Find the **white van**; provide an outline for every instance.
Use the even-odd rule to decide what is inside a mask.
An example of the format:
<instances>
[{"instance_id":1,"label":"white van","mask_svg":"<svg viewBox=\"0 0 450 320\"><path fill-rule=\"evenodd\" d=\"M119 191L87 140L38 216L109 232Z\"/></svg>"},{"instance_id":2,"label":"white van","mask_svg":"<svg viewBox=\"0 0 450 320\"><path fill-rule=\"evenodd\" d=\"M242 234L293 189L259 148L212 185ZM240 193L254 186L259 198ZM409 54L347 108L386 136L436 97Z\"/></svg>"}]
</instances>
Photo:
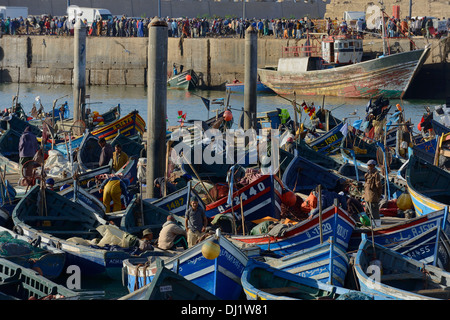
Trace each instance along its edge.
<instances>
[{"instance_id":1,"label":"white van","mask_svg":"<svg viewBox=\"0 0 450 320\"><path fill-rule=\"evenodd\" d=\"M104 22L113 17L111 13L108 9L96 8L83 7L79 7L75 5L70 5L67 10L67 13L69 21L80 19L84 20L85 18L87 21L87 25L91 25L93 21L98 21L101 17Z\"/></svg>"}]
</instances>

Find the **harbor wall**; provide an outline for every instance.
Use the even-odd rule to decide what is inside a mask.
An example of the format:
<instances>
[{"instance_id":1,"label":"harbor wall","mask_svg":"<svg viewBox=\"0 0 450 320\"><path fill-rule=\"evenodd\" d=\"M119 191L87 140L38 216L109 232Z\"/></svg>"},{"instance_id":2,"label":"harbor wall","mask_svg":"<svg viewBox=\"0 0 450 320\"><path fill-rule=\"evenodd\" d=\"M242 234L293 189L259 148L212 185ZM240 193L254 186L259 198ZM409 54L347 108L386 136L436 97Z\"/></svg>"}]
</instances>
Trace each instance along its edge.
<instances>
[{"instance_id":1,"label":"harbor wall","mask_svg":"<svg viewBox=\"0 0 450 320\"><path fill-rule=\"evenodd\" d=\"M0 81L16 83L72 84L74 54L73 37L43 36L14 36L4 35L0 40ZM244 81L244 40L236 38L199 38L193 39L169 38L168 45L168 77L172 74L172 63L182 64L185 69L193 69L200 75L200 85L207 88L224 89L225 83L232 82L235 78ZM86 85L119 85L146 86L147 54L148 38L125 38L87 37ZM413 97L443 97L450 92L450 38L444 40L431 39L432 52L412 84L415 90L410 90ZM267 38L259 38L258 43L258 67L275 66L282 53L282 46L295 45L295 40ZM364 44L364 51L367 56L373 57L382 52L382 42L378 39L365 39ZM391 52L410 50L410 41L406 39L391 39L389 45ZM424 47L427 40L420 37L414 40L418 47ZM300 40L297 44L302 44L304 40Z\"/></svg>"}]
</instances>

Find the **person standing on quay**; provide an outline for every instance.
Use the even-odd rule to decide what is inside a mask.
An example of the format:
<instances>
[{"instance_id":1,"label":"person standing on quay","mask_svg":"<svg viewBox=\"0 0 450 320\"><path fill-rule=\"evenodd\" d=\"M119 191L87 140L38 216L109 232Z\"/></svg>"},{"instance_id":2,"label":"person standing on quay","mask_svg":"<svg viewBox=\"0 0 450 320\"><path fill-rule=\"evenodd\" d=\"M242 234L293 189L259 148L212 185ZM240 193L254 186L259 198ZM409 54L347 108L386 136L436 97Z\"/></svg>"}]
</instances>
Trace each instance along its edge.
<instances>
[{"instance_id":1,"label":"person standing on quay","mask_svg":"<svg viewBox=\"0 0 450 320\"><path fill-rule=\"evenodd\" d=\"M375 160L369 160L367 164L368 164L369 169L365 176L364 192L365 208L366 213L369 214L374 222L374 227L377 227L381 225L381 222L379 212L379 202L381 198L382 190L382 186L380 173L374 168L376 164Z\"/></svg>"},{"instance_id":2,"label":"person standing on quay","mask_svg":"<svg viewBox=\"0 0 450 320\"><path fill-rule=\"evenodd\" d=\"M199 207L197 198L193 197L191 201L189 209L186 211L185 220L185 228L187 232L187 239L189 248L195 245L197 241L202 235L206 230L207 223L207 219L203 208Z\"/></svg>"}]
</instances>

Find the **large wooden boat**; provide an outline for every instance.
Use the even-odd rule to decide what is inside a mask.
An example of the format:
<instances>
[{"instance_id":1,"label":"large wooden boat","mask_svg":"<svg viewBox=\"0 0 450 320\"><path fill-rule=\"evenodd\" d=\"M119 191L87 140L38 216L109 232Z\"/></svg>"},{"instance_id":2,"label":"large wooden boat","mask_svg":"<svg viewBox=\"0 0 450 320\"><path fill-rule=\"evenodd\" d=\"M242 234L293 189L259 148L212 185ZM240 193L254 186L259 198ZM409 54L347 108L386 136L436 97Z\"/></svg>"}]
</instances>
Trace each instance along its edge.
<instances>
[{"instance_id":1,"label":"large wooden boat","mask_svg":"<svg viewBox=\"0 0 450 320\"><path fill-rule=\"evenodd\" d=\"M322 56L311 56L315 54L309 50L308 45L293 52L294 57L283 57L279 59L277 68L261 68L257 70L262 82L278 94L284 95L296 93L298 95L340 96L350 98L370 98L377 97L382 95L389 98L402 98L414 77L418 72L430 53L430 46L421 49L386 55L367 61L361 61L361 58L355 58L351 55L347 57L342 56L353 52L362 54L362 40L343 36L331 36L322 40Z\"/></svg>"}]
</instances>

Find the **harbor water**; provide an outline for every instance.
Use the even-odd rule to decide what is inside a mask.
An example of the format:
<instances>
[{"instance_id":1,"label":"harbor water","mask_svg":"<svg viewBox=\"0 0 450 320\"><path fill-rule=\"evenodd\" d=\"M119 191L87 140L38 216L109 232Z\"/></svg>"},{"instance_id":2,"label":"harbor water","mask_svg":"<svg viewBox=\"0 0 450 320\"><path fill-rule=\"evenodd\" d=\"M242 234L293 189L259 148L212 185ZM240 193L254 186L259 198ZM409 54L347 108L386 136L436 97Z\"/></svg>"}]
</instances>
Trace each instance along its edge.
<instances>
[{"instance_id":1,"label":"harbor water","mask_svg":"<svg viewBox=\"0 0 450 320\"><path fill-rule=\"evenodd\" d=\"M73 90L71 85L21 84L0 84L0 91L1 111L11 106L13 96L18 95L18 99L27 114L29 114L35 100L39 97L45 111L50 112L53 105L53 101L57 99L57 108L67 100L72 117L73 113ZM143 119L147 121L147 91L146 87L121 86L91 86L86 89L87 98L86 102L91 111L102 113L119 104L120 104L122 117L134 110L138 110ZM179 111L186 115L186 120L205 120L215 114L213 110L218 109L219 105L211 104L209 114L200 96L209 99L225 98L225 91L207 91L197 90L193 91L175 90L168 90L167 97L167 118L169 126L179 125L178 119ZM336 117L341 119L348 118L350 123L358 119L364 118L367 103L368 99L352 99L337 97L297 96L296 101L301 104L304 100L309 106L312 102L317 108L323 104ZM419 122L428 105L433 111L435 106L445 102L441 100L404 100L396 99L389 102L393 107L391 113L395 112L395 105L400 104L405 112L405 119L410 120L415 124ZM258 95L257 102L257 112L264 112L280 108L286 108L293 115L291 100L294 96L281 97L275 94ZM244 94L231 93L229 105L233 108L234 122L235 127L244 106ZM306 126L309 121L307 115L303 112L302 119Z\"/></svg>"},{"instance_id":2,"label":"harbor water","mask_svg":"<svg viewBox=\"0 0 450 320\"><path fill-rule=\"evenodd\" d=\"M56 104L57 108L67 101L69 106L71 116L73 116L73 92L72 86L57 85L17 84L0 84L0 92L1 110L11 107L13 96L18 95L18 99L27 114L29 114L38 96L46 112L51 112L54 100L58 99ZM143 87L121 86L95 86L86 88L87 100L87 105L92 111L105 112L120 103L122 117L134 110L138 110L144 120L147 120L147 89ZM179 110L186 115L186 120L204 120L215 115L214 111L219 105L211 104L209 113L200 97L210 99L225 98L225 91L208 91L196 90L191 92L179 90L168 90L167 97L167 122L169 126L178 125ZM355 120L364 118L368 100L362 99L347 99L335 97L308 97L297 96L296 101L301 104L304 100L309 106L312 102L317 108L323 104L336 117L341 119L348 118L350 124ZM82 277L81 290L105 292L103 299L114 299L129 293L120 280L112 280L105 277L86 278ZM413 122L416 133L418 124L428 105L433 111L435 106L445 102L438 100L390 100L392 106L391 113L396 111L395 105L400 104L405 112L405 118ZM286 109L293 115L292 103L288 101L294 97L282 97L272 94L258 95L257 108L258 112L270 111L276 108ZM229 102L235 119L234 126L241 115L244 104L244 94L232 93ZM302 121L307 125L309 121L308 116L302 113ZM59 282L65 284L67 276L63 276Z\"/></svg>"}]
</instances>

